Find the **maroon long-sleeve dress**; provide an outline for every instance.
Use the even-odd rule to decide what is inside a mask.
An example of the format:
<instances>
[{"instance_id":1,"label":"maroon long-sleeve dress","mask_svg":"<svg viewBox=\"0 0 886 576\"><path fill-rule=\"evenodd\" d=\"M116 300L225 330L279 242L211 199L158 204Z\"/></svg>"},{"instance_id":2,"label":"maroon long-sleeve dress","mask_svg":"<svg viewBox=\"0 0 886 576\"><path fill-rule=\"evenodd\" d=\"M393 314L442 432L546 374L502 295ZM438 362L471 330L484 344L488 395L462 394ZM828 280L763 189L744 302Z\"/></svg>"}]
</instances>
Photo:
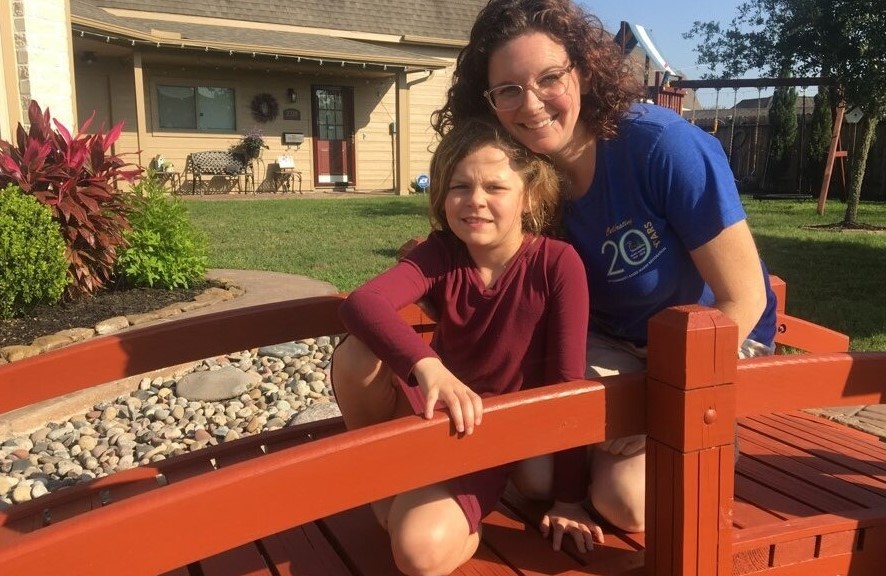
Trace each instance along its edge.
<instances>
[{"instance_id":1,"label":"maroon long-sleeve dress","mask_svg":"<svg viewBox=\"0 0 886 576\"><path fill-rule=\"evenodd\" d=\"M340 315L349 332L366 344L400 379L417 413L423 412L423 403L416 390L405 385L417 360L438 356L447 368L482 397L584 378L589 299L585 272L576 251L565 242L545 237L527 236L503 274L490 287L485 287L464 244L449 232L434 232L396 265L355 290L341 307ZM474 531L483 515L491 511L504 489L510 467L465 476L450 484ZM568 502L581 500L586 492L584 447L558 453L555 458L554 494L557 499ZM440 315L430 347L397 314L398 309L427 296Z\"/></svg>"}]
</instances>

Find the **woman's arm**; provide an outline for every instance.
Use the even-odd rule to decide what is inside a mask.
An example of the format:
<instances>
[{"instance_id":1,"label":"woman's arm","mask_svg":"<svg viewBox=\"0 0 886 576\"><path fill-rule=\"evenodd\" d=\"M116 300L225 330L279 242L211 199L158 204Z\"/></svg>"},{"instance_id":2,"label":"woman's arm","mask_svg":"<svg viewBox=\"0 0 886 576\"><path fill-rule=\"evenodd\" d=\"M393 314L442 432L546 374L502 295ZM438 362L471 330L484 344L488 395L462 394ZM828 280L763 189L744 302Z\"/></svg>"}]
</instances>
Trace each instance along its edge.
<instances>
[{"instance_id":1,"label":"woman's arm","mask_svg":"<svg viewBox=\"0 0 886 576\"><path fill-rule=\"evenodd\" d=\"M742 220L724 229L711 240L692 251L691 256L704 281L711 287L715 297L714 307L718 309L738 325L739 345L746 339L760 318L766 306L766 295L762 269L758 252L746 221Z\"/></svg>"}]
</instances>

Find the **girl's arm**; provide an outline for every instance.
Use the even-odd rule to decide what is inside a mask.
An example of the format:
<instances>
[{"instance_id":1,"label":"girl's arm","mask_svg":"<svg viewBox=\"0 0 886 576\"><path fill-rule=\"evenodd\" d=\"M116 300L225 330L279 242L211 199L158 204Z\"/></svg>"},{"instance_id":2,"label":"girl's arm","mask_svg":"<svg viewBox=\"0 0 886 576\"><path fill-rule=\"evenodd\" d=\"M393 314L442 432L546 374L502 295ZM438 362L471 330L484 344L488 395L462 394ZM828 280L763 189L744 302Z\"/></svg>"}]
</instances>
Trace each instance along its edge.
<instances>
[{"instance_id":1,"label":"girl's arm","mask_svg":"<svg viewBox=\"0 0 886 576\"><path fill-rule=\"evenodd\" d=\"M368 346L373 353L402 379L421 387L425 400L425 418L432 418L434 406L439 398L449 409L456 430L470 434L482 418L482 402L479 396L458 379L444 366L435 352L397 313L400 309L426 295L449 261L445 246L438 239L423 243L407 260L400 262L354 291L341 306L340 315L347 330Z\"/></svg>"},{"instance_id":2,"label":"girl's arm","mask_svg":"<svg viewBox=\"0 0 886 576\"><path fill-rule=\"evenodd\" d=\"M549 300L548 334L546 368L546 383L556 383L581 379L585 377L587 332L589 315L589 298L586 276L582 262L573 248L567 247L555 264L551 293ZM591 519L581 503L587 493L587 450L584 446L554 453L554 467L553 488L555 503L542 518L540 528L544 536L551 535L554 549L559 551L564 534L571 534L579 551L584 552L593 548L594 542L603 543L602 529Z\"/></svg>"},{"instance_id":3,"label":"girl's arm","mask_svg":"<svg viewBox=\"0 0 886 576\"><path fill-rule=\"evenodd\" d=\"M399 317L399 310L424 295L430 289L431 281L413 262L403 261L370 280L352 292L339 309L340 318L348 331L367 345L374 354L400 377L406 379L419 359L438 356L410 326Z\"/></svg>"}]
</instances>

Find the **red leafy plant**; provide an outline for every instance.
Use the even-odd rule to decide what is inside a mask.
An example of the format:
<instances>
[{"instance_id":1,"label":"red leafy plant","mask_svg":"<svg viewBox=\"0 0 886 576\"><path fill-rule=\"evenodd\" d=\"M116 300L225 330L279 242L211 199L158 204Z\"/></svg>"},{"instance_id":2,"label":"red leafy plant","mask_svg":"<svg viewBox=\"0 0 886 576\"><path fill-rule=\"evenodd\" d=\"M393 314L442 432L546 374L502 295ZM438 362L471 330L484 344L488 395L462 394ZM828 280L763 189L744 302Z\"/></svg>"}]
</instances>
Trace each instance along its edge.
<instances>
[{"instance_id":1,"label":"red leafy plant","mask_svg":"<svg viewBox=\"0 0 886 576\"><path fill-rule=\"evenodd\" d=\"M21 124L17 126L15 144L0 139L0 188L12 183L51 208L54 219L59 223L66 246L70 282L66 289L66 297L72 299L92 294L108 285L112 279L118 251L125 246L124 231L129 230L128 209L123 194L116 188L119 180L134 181L142 171L109 151L122 132L123 122L118 123L105 134L100 131L90 134L86 132L94 117L94 113L73 136L61 123L50 118L49 110L42 111L38 103L32 100L28 112L30 126L27 132Z\"/></svg>"}]
</instances>

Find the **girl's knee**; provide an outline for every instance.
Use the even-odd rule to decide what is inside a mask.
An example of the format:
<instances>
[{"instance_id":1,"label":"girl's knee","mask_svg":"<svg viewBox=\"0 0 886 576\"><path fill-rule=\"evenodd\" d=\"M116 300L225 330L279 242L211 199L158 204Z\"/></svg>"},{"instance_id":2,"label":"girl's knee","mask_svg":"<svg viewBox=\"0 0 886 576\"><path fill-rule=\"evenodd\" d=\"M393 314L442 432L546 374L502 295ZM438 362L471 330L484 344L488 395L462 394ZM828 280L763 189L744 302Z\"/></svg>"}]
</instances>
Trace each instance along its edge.
<instances>
[{"instance_id":1,"label":"girl's knee","mask_svg":"<svg viewBox=\"0 0 886 576\"><path fill-rule=\"evenodd\" d=\"M450 574L469 559L475 552L479 543L479 534L470 533L467 520L457 503L450 498L428 498L420 490L397 498L389 517L388 528L394 560L401 572L409 576L441 576Z\"/></svg>"},{"instance_id":2,"label":"girl's knee","mask_svg":"<svg viewBox=\"0 0 886 576\"><path fill-rule=\"evenodd\" d=\"M459 531L452 531L445 521L424 531L412 530L391 531L391 544L395 562L400 571L409 576L442 576L450 574L471 557L476 549L477 544L471 545L471 539L479 540L477 535Z\"/></svg>"},{"instance_id":3,"label":"girl's knee","mask_svg":"<svg viewBox=\"0 0 886 576\"><path fill-rule=\"evenodd\" d=\"M371 381L374 374L378 372L381 363L377 356L360 340L352 336L348 336L337 345L331 358L331 379L334 385L344 386Z\"/></svg>"},{"instance_id":4,"label":"girl's knee","mask_svg":"<svg viewBox=\"0 0 886 576\"><path fill-rule=\"evenodd\" d=\"M540 500L551 499L553 491L553 456L549 454L521 461L516 465L510 477L511 483L520 493L528 498Z\"/></svg>"}]
</instances>

